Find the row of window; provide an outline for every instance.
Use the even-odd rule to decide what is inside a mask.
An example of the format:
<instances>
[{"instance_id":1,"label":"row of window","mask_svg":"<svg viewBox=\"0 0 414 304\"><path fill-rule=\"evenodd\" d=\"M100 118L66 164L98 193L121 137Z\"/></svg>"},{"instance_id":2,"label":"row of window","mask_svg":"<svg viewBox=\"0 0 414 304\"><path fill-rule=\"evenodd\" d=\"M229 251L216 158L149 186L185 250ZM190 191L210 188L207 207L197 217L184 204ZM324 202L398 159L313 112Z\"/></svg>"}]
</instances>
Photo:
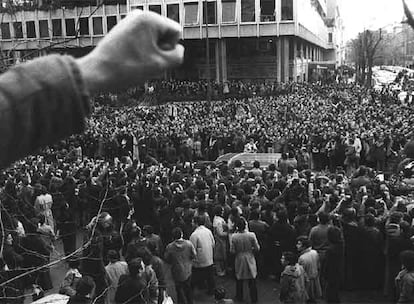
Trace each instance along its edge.
<instances>
[{"instance_id":1,"label":"row of window","mask_svg":"<svg viewBox=\"0 0 414 304\"><path fill-rule=\"evenodd\" d=\"M39 20L37 22L40 38L60 37L64 36L68 37L96 35L104 35L104 30L103 23L105 18L108 32L117 22L117 16L106 16L106 17L92 17L92 34L89 28L89 18L85 17L65 19ZM202 5L203 24L217 24L217 5L216 1L209 1L204 4L197 2L189 2L183 3L184 7L184 25L195 25L199 24L199 5ZM19 22L10 23L6 22L0 24L1 34L1 39L11 39L12 35L10 25L13 25L13 38L18 39L23 38L23 26L26 27L27 38L36 38L36 21L26 21L25 23ZM240 0L241 8L241 22L256 22L255 0ZM261 9L260 22L270 22L275 21L275 0L259 0ZM222 0L222 23L228 23L236 22L236 0ZM293 0L281 0L281 20L293 20ZM180 4L175 3L166 5L166 16L180 23ZM161 4L153 4L148 7L149 10L162 15ZM63 29L62 22L65 22L66 33L63 33ZM142 5L134 8L143 9Z\"/></svg>"},{"instance_id":2,"label":"row of window","mask_svg":"<svg viewBox=\"0 0 414 304\"><path fill-rule=\"evenodd\" d=\"M202 8L203 24L217 24L217 4L215 0L202 3L196 2L187 2L183 3L184 7L184 25L195 25L199 24L199 4ZM275 16L276 12L275 7L275 0L260 0L260 22L271 22L276 20ZM241 6L241 22L256 22L255 1L257 0L240 0ZM236 0L222 0L222 22L227 23L236 22ZM281 20L293 20L293 0L281 0ZM180 23L180 7L178 3L166 5L166 16ZM150 4L148 7L149 10L162 15L162 9L161 4ZM143 6L135 6L132 8L143 9Z\"/></svg>"},{"instance_id":3,"label":"row of window","mask_svg":"<svg viewBox=\"0 0 414 304\"><path fill-rule=\"evenodd\" d=\"M27 21L23 24L22 22L16 22L10 23L13 27L13 38L18 39L24 38L23 31L23 26L25 26L27 38L37 38L36 33L36 24L38 27L40 38L60 37L64 36L69 37L96 35L104 35L104 26L103 28L104 17L92 17L92 32L91 34L88 17L81 17L77 19L72 18L66 19L52 19L50 24L50 20ZM0 23L1 37L3 39L11 39L12 35L9 22ZM106 16L106 21L107 31L110 31L117 23L117 16ZM63 33L63 29L62 22L65 22L66 33ZM124 15L120 16L124 18Z\"/></svg>"}]
</instances>

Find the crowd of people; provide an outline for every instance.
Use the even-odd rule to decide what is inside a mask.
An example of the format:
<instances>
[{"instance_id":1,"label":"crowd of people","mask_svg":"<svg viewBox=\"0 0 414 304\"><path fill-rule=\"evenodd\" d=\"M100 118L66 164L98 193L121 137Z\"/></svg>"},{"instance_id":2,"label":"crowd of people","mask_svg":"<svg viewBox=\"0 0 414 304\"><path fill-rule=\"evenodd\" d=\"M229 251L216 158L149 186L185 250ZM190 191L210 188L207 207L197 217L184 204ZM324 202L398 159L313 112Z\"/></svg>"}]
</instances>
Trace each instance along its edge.
<instances>
[{"instance_id":1,"label":"crowd of people","mask_svg":"<svg viewBox=\"0 0 414 304\"><path fill-rule=\"evenodd\" d=\"M398 101L397 97L388 91L378 92L368 92L364 89L356 86L335 85L327 86L291 85L288 94L231 98L208 103L204 101L173 103L152 107L128 107L115 110L105 107L100 108L90 122L91 126L86 136L82 136L84 153L91 157L98 156L112 159L122 145L122 140L131 149L135 144L144 155L161 162L173 163L179 161L215 160L219 155L230 152L243 152L247 142L253 139L257 152L295 153L300 156L301 167L306 166L316 170L333 169L339 165L343 166L346 158L345 151L348 146L355 146L356 157L348 157L347 161L353 169L362 163L383 171L397 162L399 152L405 144L410 133L410 126L412 119L412 108Z\"/></svg>"},{"instance_id":2,"label":"crowd of people","mask_svg":"<svg viewBox=\"0 0 414 304\"><path fill-rule=\"evenodd\" d=\"M412 108L387 91L373 92L354 85L316 85L294 84L284 93L249 94L212 101L190 101L153 106L109 107L97 104L84 134L72 137L16 163L0 173L1 194L2 268L0 275L1 296L9 303L22 303L29 289L34 299L53 288L50 276L50 265L59 260L68 262L68 270L59 290L70 297L70 303L162 303L167 288L165 263L170 265L178 303L194 303L193 288L204 289L220 303L228 303L224 290L216 285L215 276L235 278L236 294L227 296L244 301L243 284L247 280L251 303L261 302L256 277L273 280L279 283L281 301L285 303L302 303L324 299L328 302L340 302L341 290L383 290L390 301L413 302L414 240L413 231L414 143L410 126L414 119ZM240 161L234 165L213 162L220 154L244 152L282 153L278 163L264 167L257 161L249 171ZM172 90L184 101L200 89L198 83L162 82L159 90ZM64 252L56 252L55 241L62 240ZM85 239L81 246L77 240L80 228ZM262 89L258 84L253 91Z\"/></svg>"}]
</instances>

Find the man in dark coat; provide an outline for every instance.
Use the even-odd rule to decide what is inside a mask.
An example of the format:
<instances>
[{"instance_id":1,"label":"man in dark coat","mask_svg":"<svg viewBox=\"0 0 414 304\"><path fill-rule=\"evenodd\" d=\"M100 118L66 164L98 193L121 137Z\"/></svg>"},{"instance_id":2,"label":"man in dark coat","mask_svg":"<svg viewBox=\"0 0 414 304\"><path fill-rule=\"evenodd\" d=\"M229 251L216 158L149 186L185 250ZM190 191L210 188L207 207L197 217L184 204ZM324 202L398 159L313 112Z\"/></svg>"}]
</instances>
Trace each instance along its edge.
<instances>
[{"instance_id":1,"label":"man in dark coat","mask_svg":"<svg viewBox=\"0 0 414 304\"><path fill-rule=\"evenodd\" d=\"M141 258L134 258L128 262L129 275L122 275L119 280L118 287L116 291L115 298L116 303L127 303L136 304L153 303L157 301L158 295L158 282L154 272L152 275L145 270L145 266Z\"/></svg>"},{"instance_id":2,"label":"man in dark coat","mask_svg":"<svg viewBox=\"0 0 414 304\"><path fill-rule=\"evenodd\" d=\"M94 279L96 286L95 295L103 295L108 284L106 280L106 276L104 260L107 258L107 252L112 249L120 251L122 244L120 236L113 231L112 220L111 216L107 212L102 212L96 220L91 222L89 226L91 233L93 232L91 243L84 251L81 266L81 270L82 274L90 276ZM101 296L96 303L103 303L105 296Z\"/></svg>"},{"instance_id":3,"label":"man in dark coat","mask_svg":"<svg viewBox=\"0 0 414 304\"><path fill-rule=\"evenodd\" d=\"M280 279L280 275L283 270L280 260L283 252L295 250L296 237L294 228L288 223L288 217L286 209L281 209L277 214L277 220L271 227L269 231L269 246L271 246L273 254L273 258L272 263L273 273L276 277L276 279Z\"/></svg>"},{"instance_id":4,"label":"man in dark coat","mask_svg":"<svg viewBox=\"0 0 414 304\"><path fill-rule=\"evenodd\" d=\"M38 220L33 218L26 227L26 236L21 239L19 245L19 252L23 258L23 267L28 268L44 266L45 264L49 263L49 260L52 249L49 245L45 243L43 239L37 231L38 225ZM37 271L28 277L28 284L37 284L45 291L49 290L53 288L50 275L49 268L44 268L38 271Z\"/></svg>"},{"instance_id":5,"label":"man in dark coat","mask_svg":"<svg viewBox=\"0 0 414 304\"><path fill-rule=\"evenodd\" d=\"M340 303L339 292L341 286L343 278L344 268L344 250L343 241L340 229L336 227L330 227L328 230L328 240L330 244L326 252L324 267L322 270L322 276L326 282L325 295L325 300L329 303Z\"/></svg>"}]
</instances>

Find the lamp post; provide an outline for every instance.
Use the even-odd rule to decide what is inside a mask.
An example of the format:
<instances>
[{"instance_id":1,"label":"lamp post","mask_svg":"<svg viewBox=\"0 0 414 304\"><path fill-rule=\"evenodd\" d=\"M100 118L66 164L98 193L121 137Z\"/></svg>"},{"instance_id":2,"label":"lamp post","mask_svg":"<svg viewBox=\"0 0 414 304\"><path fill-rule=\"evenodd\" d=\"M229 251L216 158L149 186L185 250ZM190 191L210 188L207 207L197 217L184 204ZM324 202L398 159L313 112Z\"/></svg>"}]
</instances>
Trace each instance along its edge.
<instances>
[{"instance_id":1,"label":"lamp post","mask_svg":"<svg viewBox=\"0 0 414 304\"><path fill-rule=\"evenodd\" d=\"M208 9L207 0L204 0L204 4L205 10L204 18L206 29L206 65L207 69L206 73L207 79L207 101L210 102L211 100L211 85L210 81L211 77L210 70L210 53L209 44L208 25Z\"/></svg>"}]
</instances>

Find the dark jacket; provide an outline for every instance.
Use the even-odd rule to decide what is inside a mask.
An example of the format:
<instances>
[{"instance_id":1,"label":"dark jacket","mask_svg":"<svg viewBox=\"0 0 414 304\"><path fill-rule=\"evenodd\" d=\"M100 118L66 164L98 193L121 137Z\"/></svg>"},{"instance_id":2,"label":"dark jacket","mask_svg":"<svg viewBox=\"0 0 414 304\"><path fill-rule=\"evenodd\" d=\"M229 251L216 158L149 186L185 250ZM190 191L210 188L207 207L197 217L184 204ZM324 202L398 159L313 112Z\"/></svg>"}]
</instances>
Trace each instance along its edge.
<instances>
[{"instance_id":1,"label":"dark jacket","mask_svg":"<svg viewBox=\"0 0 414 304\"><path fill-rule=\"evenodd\" d=\"M3 251L3 256L4 260L9 268L10 269L14 269L18 267L21 267L23 263L23 256L17 253L13 246L5 243Z\"/></svg>"},{"instance_id":2,"label":"dark jacket","mask_svg":"<svg viewBox=\"0 0 414 304\"><path fill-rule=\"evenodd\" d=\"M122 275L119 280L118 287L116 291L115 298L116 303L123 303L127 301L129 303L138 304L145 303L145 280L141 278L134 278L129 275Z\"/></svg>"},{"instance_id":3,"label":"dark jacket","mask_svg":"<svg viewBox=\"0 0 414 304\"><path fill-rule=\"evenodd\" d=\"M191 276L192 270L192 260L196 258L196 253L195 249L193 245L190 241L181 239L182 240L176 240L169 244L166 249L165 254L165 259L167 263L171 264L171 270L173 278L175 282L183 282L187 280Z\"/></svg>"},{"instance_id":4,"label":"dark jacket","mask_svg":"<svg viewBox=\"0 0 414 304\"><path fill-rule=\"evenodd\" d=\"M67 303L68 304L89 304L93 303L93 300L87 297L78 295L76 295L71 297Z\"/></svg>"}]
</instances>

